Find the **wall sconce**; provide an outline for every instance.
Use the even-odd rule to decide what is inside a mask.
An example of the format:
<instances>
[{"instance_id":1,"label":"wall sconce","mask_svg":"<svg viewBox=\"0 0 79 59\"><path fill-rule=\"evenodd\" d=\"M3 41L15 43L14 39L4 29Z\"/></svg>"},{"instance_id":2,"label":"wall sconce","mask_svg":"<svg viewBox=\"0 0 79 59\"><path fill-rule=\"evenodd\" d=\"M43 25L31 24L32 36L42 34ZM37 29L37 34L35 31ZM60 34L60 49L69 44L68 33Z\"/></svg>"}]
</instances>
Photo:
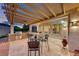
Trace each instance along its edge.
<instances>
[{"instance_id":1,"label":"wall sconce","mask_svg":"<svg viewBox=\"0 0 79 59\"><path fill-rule=\"evenodd\" d=\"M73 21L75 22L70 22L70 25L73 26L78 26L79 25L79 21Z\"/></svg>"}]
</instances>

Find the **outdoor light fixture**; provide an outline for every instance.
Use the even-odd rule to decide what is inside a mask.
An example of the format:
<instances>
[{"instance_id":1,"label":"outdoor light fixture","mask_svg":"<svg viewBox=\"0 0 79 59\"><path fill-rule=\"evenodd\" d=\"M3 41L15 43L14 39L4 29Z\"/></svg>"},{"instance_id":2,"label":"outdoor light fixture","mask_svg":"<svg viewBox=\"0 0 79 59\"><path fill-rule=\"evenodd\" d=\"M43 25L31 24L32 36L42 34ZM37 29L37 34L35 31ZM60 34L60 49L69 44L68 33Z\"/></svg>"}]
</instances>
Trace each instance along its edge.
<instances>
[{"instance_id":1,"label":"outdoor light fixture","mask_svg":"<svg viewBox=\"0 0 79 59\"><path fill-rule=\"evenodd\" d=\"M63 20L62 19L61 23L65 29L67 26L67 22Z\"/></svg>"},{"instance_id":2,"label":"outdoor light fixture","mask_svg":"<svg viewBox=\"0 0 79 59\"><path fill-rule=\"evenodd\" d=\"M72 27L73 26L78 26L79 25L79 21L74 21L70 23Z\"/></svg>"},{"instance_id":3,"label":"outdoor light fixture","mask_svg":"<svg viewBox=\"0 0 79 59\"><path fill-rule=\"evenodd\" d=\"M62 20L61 23L62 24L64 24L66 22Z\"/></svg>"},{"instance_id":4,"label":"outdoor light fixture","mask_svg":"<svg viewBox=\"0 0 79 59\"><path fill-rule=\"evenodd\" d=\"M70 24L71 28L76 29L77 29L79 25L79 21L74 21L70 22Z\"/></svg>"}]
</instances>

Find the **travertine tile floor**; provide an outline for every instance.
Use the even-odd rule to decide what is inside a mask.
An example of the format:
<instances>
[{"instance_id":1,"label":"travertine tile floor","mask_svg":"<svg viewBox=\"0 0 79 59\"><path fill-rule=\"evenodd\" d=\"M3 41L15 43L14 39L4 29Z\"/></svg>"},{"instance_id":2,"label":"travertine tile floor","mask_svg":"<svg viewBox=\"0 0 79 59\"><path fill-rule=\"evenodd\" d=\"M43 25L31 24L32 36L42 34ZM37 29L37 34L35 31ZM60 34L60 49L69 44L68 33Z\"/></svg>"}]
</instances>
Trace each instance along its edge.
<instances>
[{"instance_id":1,"label":"travertine tile floor","mask_svg":"<svg viewBox=\"0 0 79 59\"><path fill-rule=\"evenodd\" d=\"M62 47L61 40L57 39L49 38L49 50L47 50L46 45L47 44L43 44L43 48L44 46L43 51L41 55L48 56L69 56L69 52L67 48L66 50L62 49Z\"/></svg>"},{"instance_id":2,"label":"travertine tile floor","mask_svg":"<svg viewBox=\"0 0 79 59\"><path fill-rule=\"evenodd\" d=\"M9 52L9 56L27 56L28 55L27 48L28 50L27 45L27 39L21 39L23 40L18 40L11 42L10 43Z\"/></svg>"},{"instance_id":3,"label":"travertine tile floor","mask_svg":"<svg viewBox=\"0 0 79 59\"><path fill-rule=\"evenodd\" d=\"M46 42L42 42L44 43L41 42L40 48L41 46L41 56L69 56L74 54L70 53L69 54L68 47L66 48L68 49L63 50L65 49L62 49L61 37L57 35L52 35L54 36L50 36L48 42L48 46ZM19 40L8 42L0 43L0 56L28 56L28 44L27 46L28 39L27 38L25 39ZM31 54L34 55L34 52ZM48 48L49 46L49 50Z\"/></svg>"},{"instance_id":4,"label":"travertine tile floor","mask_svg":"<svg viewBox=\"0 0 79 59\"><path fill-rule=\"evenodd\" d=\"M69 56L70 54L68 50L69 49L63 50L62 47L61 40L59 39L57 39L50 37L49 38L48 44L49 42L48 46L44 41L42 45L41 43L41 49L42 47L41 52L41 56ZM18 40L11 42L10 43L9 52L9 56L28 56L27 52L28 53L27 43L27 39L22 39L24 40ZM47 46L48 47L49 44L49 50L48 50ZM32 52L32 54L33 54L33 53Z\"/></svg>"},{"instance_id":5,"label":"travertine tile floor","mask_svg":"<svg viewBox=\"0 0 79 59\"><path fill-rule=\"evenodd\" d=\"M9 42L4 42L6 43L0 43L0 56L8 56L9 48Z\"/></svg>"}]
</instances>

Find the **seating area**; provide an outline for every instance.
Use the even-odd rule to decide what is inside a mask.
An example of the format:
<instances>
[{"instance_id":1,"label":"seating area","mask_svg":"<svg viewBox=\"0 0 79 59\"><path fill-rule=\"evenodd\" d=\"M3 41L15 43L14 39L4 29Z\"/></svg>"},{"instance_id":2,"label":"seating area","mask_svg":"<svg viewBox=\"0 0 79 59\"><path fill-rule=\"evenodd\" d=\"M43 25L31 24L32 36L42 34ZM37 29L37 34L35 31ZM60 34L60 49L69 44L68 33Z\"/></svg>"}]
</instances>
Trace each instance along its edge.
<instances>
[{"instance_id":1,"label":"seating area","mask_svg":"<svg viewBox=\"0 0 79 59\"><path fill-rule=\"evenodd\" d=\"M47 3L3 3L1 4L0 5L0 10L2 14L0 14L1 17L0 22L3 22L0 25L0 56L78 56L79 54L79 4L69 3L68 4L62 3L54 3L56 4L50 3L51 4Z\"/></svg>"},{"instance_id":2,"label":"seating area","mask_svg":"<svg viewBox=\"0 0 79 59\"><path fill-rule=\"evenodd\" d=\"M70 55L68 50L62 51L61 48L62 48L61 40L58 39L55 39L51 37L48 38L48 42L45 41L41 41L41 40L35 40L35 39L28 40L28 38L27 35L25 35L26 37L23 36L23 38L20 39L17 39L15 38L15 40L13 40L15 36L13 35L10 37L8 42L1 43L0 45L1 48L0 48L0 55L7 55L7 56L9 55L9 56L16 56L17 55L17 56L43 56L44 55L44 56L50 56L51 55L52 56L52 55L59 55L62 56L62 55ZM1 53L2 51L4 51L3 53ZM4 48L1 47L4 46ZM51 42L49 43L49 42ZM51 47L51 46L53 46ZM65 54L65 53L67 53ZM23 33L24 34L24 33ZM26 33L25 34L26 34ZM13 38L13 39L12 38ZM24 39L23 38L24 38ZM10 40L11 39L11 40ZM58 42L59 41L59 42Z\"/></svg>"}]
</instances>

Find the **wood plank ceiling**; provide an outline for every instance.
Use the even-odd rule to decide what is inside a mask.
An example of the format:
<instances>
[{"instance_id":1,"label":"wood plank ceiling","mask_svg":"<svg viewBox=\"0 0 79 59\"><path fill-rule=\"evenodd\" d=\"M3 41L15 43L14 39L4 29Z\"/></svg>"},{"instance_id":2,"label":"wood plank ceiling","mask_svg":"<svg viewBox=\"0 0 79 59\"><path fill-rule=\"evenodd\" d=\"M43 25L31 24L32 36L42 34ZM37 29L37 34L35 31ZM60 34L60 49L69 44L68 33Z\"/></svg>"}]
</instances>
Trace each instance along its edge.
<instances>
[{"instance_id":1,"label":"wood plank ceiling","mask_svg":"<svg viewBox=\"0 0 79 59\"><path fill-rule=\"evenodd\" d=\"M21 3L18 3L14 4L4 4L4 8L2 9L5 9L5 13L8 19L11 23L15 22L28 24L32 24L40 22L47 20L49 20L53 18L64 16L69 14L77 10L78 7L79 9L79 4L73 4L69 3L71 4L57 3L23 3L25 4Z\"/></svg>"}]
</instances>

